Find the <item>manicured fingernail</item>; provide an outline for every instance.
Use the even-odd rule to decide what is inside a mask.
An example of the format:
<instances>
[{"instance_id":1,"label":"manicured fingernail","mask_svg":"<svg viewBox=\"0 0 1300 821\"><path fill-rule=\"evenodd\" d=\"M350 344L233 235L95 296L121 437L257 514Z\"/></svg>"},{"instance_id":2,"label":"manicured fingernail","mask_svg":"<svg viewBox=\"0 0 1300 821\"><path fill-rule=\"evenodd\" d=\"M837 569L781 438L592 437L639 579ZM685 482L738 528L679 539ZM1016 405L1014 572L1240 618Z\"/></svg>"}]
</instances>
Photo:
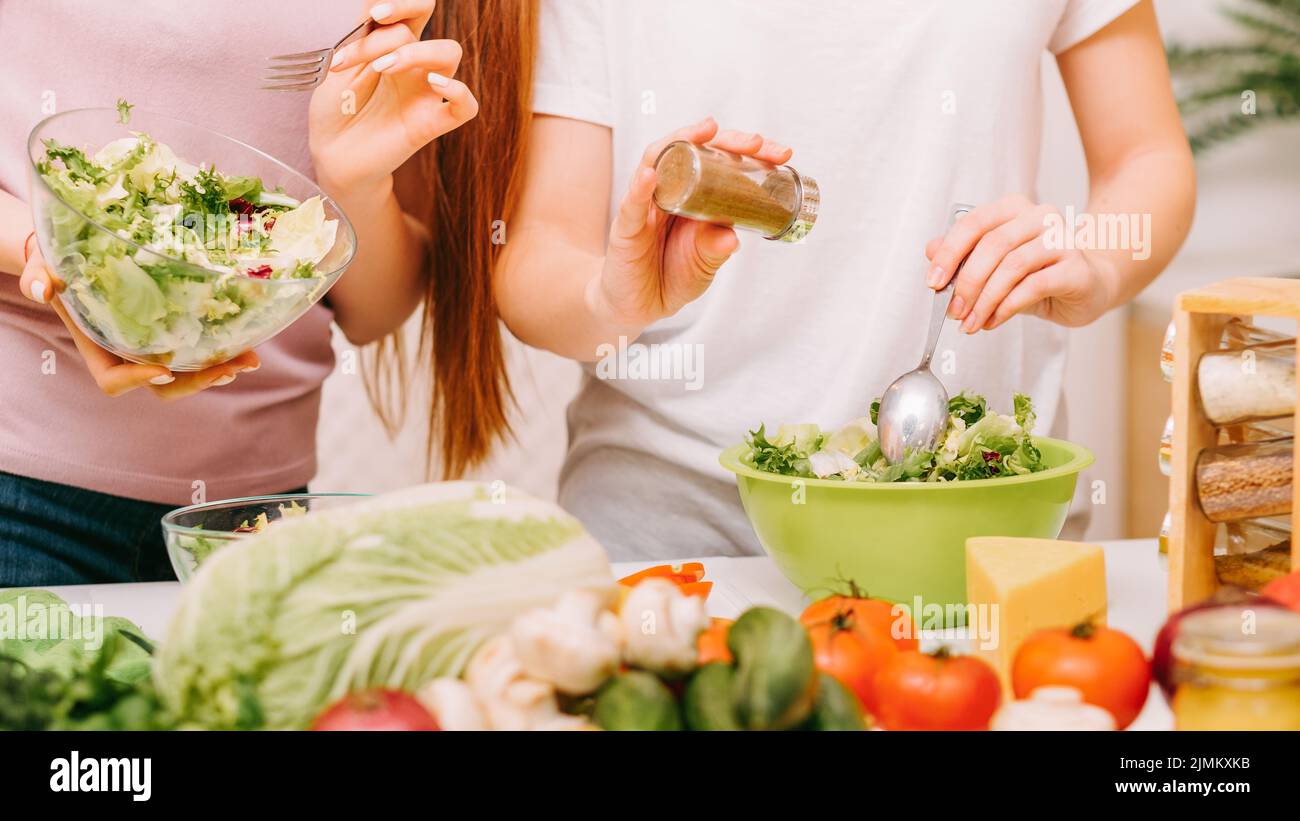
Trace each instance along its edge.
<instances>
[{"instance_id":1,"label":"manicured fingernail","mask_svg":"<svg viewBox=\"0 0 1300 821\"><path fill-rule=\"evenodd\" d=\"M394 52L382 56L374 60L371 64L372 69L377 72L382 72L394 66L398 58L396 53Z\"/></svg>"},{"instance_id":2,"label":"manicured fingernail","mask_svg":"<svg viewBox=\"0 0 1300 821\"><path fill-rule=\"evenodd\" d=\"M974 332L977 328L976 318L973 312L962 321L960 328L961 332L969 334Z\"/></svg>"},{"instance_id":3,"label":"manicured fingernail","mask_svg":"<svg viewBox=\"0 0 1300 821\"><path fill-rule=\"evenodd\" d=\"M943 268L937 265L930 269L930 273L926 275L924 283L932 288L939 288L939 283L943 282Z\"/></svg>"},{"instance_id":4,"label":"manicured fingernail","mask_svg":"<svg viewBox=\"0 0 1300 821\"><path fill-rule=\"evenodd\" d=\"M228 374L217 379L210 383L210 387L219 387L230 384L235 381L236 375L232 374Z\"/></svg>"},{"instance_id":5,"label":"manicured fingernail","mask_svg":"<svg viewBox=\"0 0 1300 821\"><path fill-rule=\"evenodd\" d=\"M963 317L966 307L964 299L959 295L955 295L950 303L949 314L950 318L959 319Z\"/></svg>"},{"instance_id":6,"label":"manicured fingernail","mask_svg":"<svg viewBox=\"0 0 1300 821\"><path fill-rule=\"evenodd\" d=\"M169 384L175 381L175 376L171 374L162 374L149 379L150 384L160 386Z\"/></svg>"},{"instance_id":7,"label":"manicured fingernail","mask_svg":"<svg viewBox=\"0 0 1300 821\"><path fill-rule=\"evenodd\" d=\"M30 295L32 299L39 303L45 303L46 286L44 282L40 280L34 280L30 286Z\"/></svg>"},{"instance_id":8,"label":"manicured fingernail","mask_svg":"<svg viewBox=\"0 0 1300 821\"><path fill-rule=\"evenodd\" d=\"M379 23L393 13L393 4L389 3L381 3L374 6L370 11L370 17Z\"/></svg>"},{"instance_id":9,"label":"manicured fingernail","mask_svg":"<svg viewBox=\"0 0 1300 821\"><path fill-rule=\"evenodd\" d=\"M450 78L435 72L429 72L427 75L427 80L429 84L436 88L442 89L447 87L451 81Z\"/></svg>"},{"instance_id":10,"label":"manicured fingernail","mask_svg":"<svg viewBox=\"0 0 1300 821\"><path fill-rule=\"evenodd\" d=\"M331 69L335 68L342 63L345 58L345 53L346 49L341 49L335 52L331 60L330 67Z\"/></svg>"},{"instance_id":11,"label":"manicured fingernail","mask_svg":"<svg viewBox=\"0 0 1300 821\"><path fill-rule=\"evenodd\" d=\"M247 366L241 369L240 373L249 373L254 372L260 369L260 364L255 365Z\"/></svg>"}]
</instances>

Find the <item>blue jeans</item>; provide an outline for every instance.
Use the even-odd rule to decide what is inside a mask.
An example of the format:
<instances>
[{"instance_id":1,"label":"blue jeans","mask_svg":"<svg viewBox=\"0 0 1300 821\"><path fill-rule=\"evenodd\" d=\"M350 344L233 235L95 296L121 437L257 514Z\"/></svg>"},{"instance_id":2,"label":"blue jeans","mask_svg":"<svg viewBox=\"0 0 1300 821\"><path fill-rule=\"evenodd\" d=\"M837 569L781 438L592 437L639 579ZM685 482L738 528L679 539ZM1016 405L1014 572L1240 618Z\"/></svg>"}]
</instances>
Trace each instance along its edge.
<instances>
[{"instance_id":1,"label":"blue jeans","mask_svg":"<svg viewBox=\"0 0 1300 821\"><path fill-rule=\"evenodd\" d=\"M0 472L0 587L43 586L122 582L170 581L175 579L162 535L160 518L175 506L135 500L64 485Z\"/></svg>"}]
</instances>

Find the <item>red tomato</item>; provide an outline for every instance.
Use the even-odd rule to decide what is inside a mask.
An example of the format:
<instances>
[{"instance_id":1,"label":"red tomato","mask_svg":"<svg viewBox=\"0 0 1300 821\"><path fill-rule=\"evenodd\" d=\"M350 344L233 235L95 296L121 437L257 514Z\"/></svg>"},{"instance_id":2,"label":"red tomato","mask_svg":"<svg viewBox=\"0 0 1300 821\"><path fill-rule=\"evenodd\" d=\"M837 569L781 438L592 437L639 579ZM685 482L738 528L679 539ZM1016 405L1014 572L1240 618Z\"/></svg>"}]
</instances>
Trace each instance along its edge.
<instances>
[{"instance_id":1,"label":"red tomato","mask_svg":"<svg viewBox=\"0 0 1300 821\"><path fill-rule=\"evenodd\" d=\"M1260 592L1265 597L1283 605L1292 611L1300 612L1300 570L1287 576L1273 580L1263 587Z\"/></svg>"},{"instance_id":2,"label":"red tomato","mask_svg":"<svg viewBox=\"0 0 1300 821\"><path fill-rule=\"evenodd\" d=\"M440 729L435 719L418 700L405 692L392 690L372 689L350 693L332 705L317 717L310 729L325 731L431 731Z\"/></svg>"},{"instance_id":3,"label":"red tomato","mask_svg":"<svg viewBox=\"0 0 1300 821\"><path fill-rule=\"evenodd\" d=\"M807 628L813 647L815 664L818 670L834 677L856 695L864 710L871 715L877 711L876 675L890 659L901 652L887 634L876 628L860 628L855 624L856 614L840 614L828 620L819 622Z\"/></svg>"},{"instance_id":4,"label":"red tomato","mask_svg":"<svg viewBox=\"0 0 1300 821\"><path fill-rule=\"evenodd\" d=\"M1151 667L1141 648L1132 638L1119 631L1089 624L1082 624L1070 629L1060 628L1039 631L1025 640L1017 652L1012 665L1012 686L1017 699L1023 699L1040 686L1058 685L1074 687L1082 693L1085 702L1108 710L1114 716L1118 729L1124 729L1136 719L1148 696L1151 679Z\"/></svg>"},{"instance_id":5,"label":"red tomato","mask_svg":"<svg viewBox=\"0 0 1300 821\"><path fill-rule=\"evenodd\" d=\"M875 685L879 702L878 721L887 730L986 730L1001 700L1001 685L994 670L986 663L972 656L950 656L943 648L933 655L910 650L896 653L876 676Z\"/></svg>"},{"instance_id":6,"label":"red tomato","mask_svg":"<svg viewBox=\"0 0 1300 821\"><path fill-rule=\"evenodd\" d=\"M866 597L851 580L848 595L835 594L809 604L800 617L800 622L809 628L826 623L840 615L852 615L855 629L875 630L892 639L899 650L914 650L918 648L917 630L908 613L900 609L896 615L894 603Z\"/></svg>"},{"instance_id":7,"label":"red tomato","mask_svg":"<svg viewBox=\"0 0 1300 821\"><path fill-rule=\"evenodd\" d=\"M698 665L702 667L706 664L719 661L729 663L733 661L732 655L727 645L727 634L734 621L727 619L714 617L710 619L710 625L699 636L697 640Z\"/></svg>"}]
</instances>

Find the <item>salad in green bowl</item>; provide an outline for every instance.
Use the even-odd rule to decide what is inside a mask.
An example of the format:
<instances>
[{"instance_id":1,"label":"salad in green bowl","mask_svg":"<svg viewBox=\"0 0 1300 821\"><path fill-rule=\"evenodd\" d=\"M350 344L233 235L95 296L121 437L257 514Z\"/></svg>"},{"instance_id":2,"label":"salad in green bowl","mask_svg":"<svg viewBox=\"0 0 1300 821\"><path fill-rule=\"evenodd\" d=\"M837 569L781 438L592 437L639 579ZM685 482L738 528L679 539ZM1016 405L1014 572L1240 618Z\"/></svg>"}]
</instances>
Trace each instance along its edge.
<instances>
[{"instance_id":1,"label":"salad in green bowl","mask_svg":"<svg viewBox=\"0 0 1300 821\"><path fill-rule=\"evenodd\" d=\"M949 399L949 424L939 448L933 452L909 452L902 462L890 464L883 454L875 429L880 400L872 402L870 416L855 419L832 433L823 432L817 424L783 424L770 437L762 424L748 435L749 461L758 470L789 476L862 482L941 482L997 478L1031 473L1045 469L1041 454L1030 436L1036 419L1030 398L1020 393L1013 396L1013 414L991 412L984 397L963 392Z\"/></svg>"},{"instance_id":2,"label":"salad in green bowl","mask_svg":"<svg viewBox=\"0 0 1300 821\"><path fill-rule=\"evenodd\" d=\"M308 179L256 150L200 127L156 115L133 115L122 101L115 117L110 109L84 109L53 116L37 126L29 140L37 232L46 262L61 281L60 297L79 327L98 343L128 360L163 365L178 371L202 369L238 355L284 329L321 298L350 261L355 239L345 217ZM189 159L218 155L230 166L219 169Z\"/></svg>"}]
</instances>

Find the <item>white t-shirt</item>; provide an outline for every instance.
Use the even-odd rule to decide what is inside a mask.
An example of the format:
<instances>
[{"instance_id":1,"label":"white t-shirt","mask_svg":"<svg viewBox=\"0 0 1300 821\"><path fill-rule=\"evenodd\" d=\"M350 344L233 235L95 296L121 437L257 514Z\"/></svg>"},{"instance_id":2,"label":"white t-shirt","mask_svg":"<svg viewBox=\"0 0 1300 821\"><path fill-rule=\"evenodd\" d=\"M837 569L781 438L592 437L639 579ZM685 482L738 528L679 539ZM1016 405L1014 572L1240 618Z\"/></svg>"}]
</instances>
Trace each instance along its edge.
<instances>
[{"instance_id":1,"label":"white t-shirt","mask_svg":"<svg viewBox=\"0 0 1300 821\"><path fill-rule=\"evenodd\" d=\"M570 443L559 497L619 559L760 553L740 505L733 478L718 465L718 455L761 423L814 422L830 428L863 415L891 380L919 361L931 302L923 245L943 231L952 202L980 204L1017 191L1034 196L1041 135L1041 60L1044 51L1061 52L1084 40L1135 4L1136 0L830 0L762 3L737 0L543 0L535 111L611 126L614 151L612 214L646 145L711 114L723 127L757 132L795 148L791 165L819 182L822 199L817 225L802 244L773 243L750 233L702 298L644 332L639 345L666 345L657 361L670 378L645 378L646 349L632 349L597 375L593 365L569 413ZM1059 430L1066 339L1063 329L1032 317L1018 317L995 331L965 336L950 323L940 340L935 367L951 394L965 388L984 395L995 409L1009 410L1014 390L1034 398L1042 432Z\"/></svg>"}]
</instances>

